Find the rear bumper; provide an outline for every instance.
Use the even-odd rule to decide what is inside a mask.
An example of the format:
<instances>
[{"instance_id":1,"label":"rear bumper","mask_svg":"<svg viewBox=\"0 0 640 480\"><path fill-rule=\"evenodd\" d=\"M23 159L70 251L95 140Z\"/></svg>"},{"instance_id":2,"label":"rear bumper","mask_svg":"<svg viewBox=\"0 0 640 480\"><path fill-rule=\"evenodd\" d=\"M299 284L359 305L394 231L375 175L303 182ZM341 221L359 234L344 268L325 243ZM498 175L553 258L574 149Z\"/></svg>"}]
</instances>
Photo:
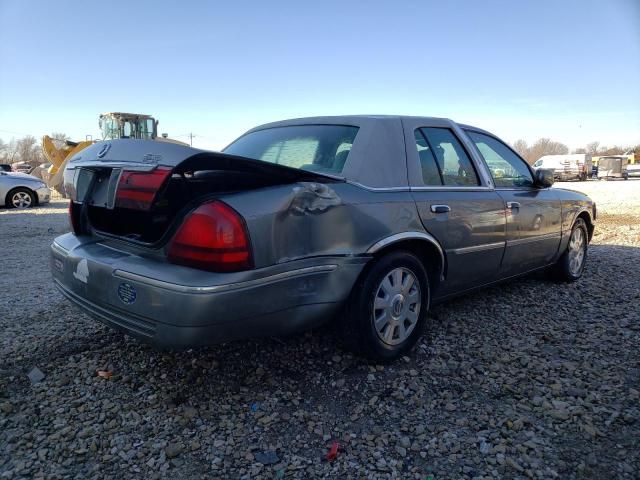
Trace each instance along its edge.
<instances>
[{"instance_id":1,"label":"rear bumper","mask_svg":"<svg viewBox=\"0 0 640 480\"><path fill-rule=\"evenodd\" d=\"M99 321L156 346L168 348L186 348L219 343L236 339L285 334L310 328L328 320L347 297L367 259L362 257L323 257L293 261L249 272L222 274L203 272L142 257L114 249L98 242L67 234L57 238L51 248L51 267L55 284L65 297Z\"/></svg>"}]
</instances>

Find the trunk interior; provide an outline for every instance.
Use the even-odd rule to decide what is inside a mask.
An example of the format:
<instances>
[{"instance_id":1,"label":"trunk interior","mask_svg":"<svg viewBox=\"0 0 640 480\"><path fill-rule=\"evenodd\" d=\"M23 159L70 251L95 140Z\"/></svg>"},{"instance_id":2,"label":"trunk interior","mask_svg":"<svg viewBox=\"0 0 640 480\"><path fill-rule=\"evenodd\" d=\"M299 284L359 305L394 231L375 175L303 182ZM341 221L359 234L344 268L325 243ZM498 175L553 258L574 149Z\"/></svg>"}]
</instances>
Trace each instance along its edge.
<instances>
[{"instance_id":1,"label":"trunk interior","mask_svg":"<svg viewBox=\"0 0 640 480\"><path fill-rule=\"evenodd\" d=\"M93 168L96 181L87 198L86 205L86 218L92 230L102 233L149 245L164 243L164 236L174 230L182 217L205 199L212 199L222 195L301 181L332 182L337 180L319 174L223 154L212 153L197 155L183 162L173 169L160 186L152 192L153 202L149 209L142 209L118 207L118 193L114 208L107 208L104 195L108 195L108 180L112 175L112 169L107 167ZM100 194L100 188L107 193ZM146 189L147 195L151 189Z\"/></svg>"}]
</instances>

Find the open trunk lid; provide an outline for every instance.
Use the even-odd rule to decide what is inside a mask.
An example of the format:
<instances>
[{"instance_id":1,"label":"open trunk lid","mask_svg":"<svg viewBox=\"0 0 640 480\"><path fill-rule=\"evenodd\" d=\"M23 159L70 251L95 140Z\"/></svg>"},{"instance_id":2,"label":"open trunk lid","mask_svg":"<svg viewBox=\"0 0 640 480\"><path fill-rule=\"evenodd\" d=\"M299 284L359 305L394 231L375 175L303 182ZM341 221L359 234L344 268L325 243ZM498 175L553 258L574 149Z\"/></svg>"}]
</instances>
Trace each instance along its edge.
<instances>
[{"instance_id":1,"label":"open trunk lid","mask_svg":"<svg viewBox=\"0 0 640 480\"><path fill-rule=\"evenodd\" d=\"M71 198L70 215L75 234L103 234L150 246L162 244L185 214L207 199L211 199L227 194L296 182L309 181L322 183L340 181L338 178L243 157L195 149L187 146L161 142L125 139L97 143L82 151L68 162L64 175L65 190Z\"/></svg>"}]
</instances>

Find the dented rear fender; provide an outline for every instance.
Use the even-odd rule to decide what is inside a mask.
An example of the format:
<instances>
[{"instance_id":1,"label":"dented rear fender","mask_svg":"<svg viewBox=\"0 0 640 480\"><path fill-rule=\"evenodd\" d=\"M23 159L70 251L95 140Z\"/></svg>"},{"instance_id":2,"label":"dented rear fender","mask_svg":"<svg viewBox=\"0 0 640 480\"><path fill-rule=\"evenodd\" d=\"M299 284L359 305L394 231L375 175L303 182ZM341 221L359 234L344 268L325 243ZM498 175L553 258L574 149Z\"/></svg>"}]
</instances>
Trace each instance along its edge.
<instances>
[{"instance_id":1,"label":"dented rear fender","mask_svg":"<svg viewBox=\"0 0 640 480\"><path fill-rule=\"evenodd\" d=\"M409 192L382 192L373 194L349 183L319 184L312 182L299 182L294 184L278 186L226 196L221 198L244 217L251 239L256 267L280 263L307 257L332 255L365 256L368 249L377 242L396 233L408 231L425 231L419 219L415 203Z\"/></svg>"}]
</instances>

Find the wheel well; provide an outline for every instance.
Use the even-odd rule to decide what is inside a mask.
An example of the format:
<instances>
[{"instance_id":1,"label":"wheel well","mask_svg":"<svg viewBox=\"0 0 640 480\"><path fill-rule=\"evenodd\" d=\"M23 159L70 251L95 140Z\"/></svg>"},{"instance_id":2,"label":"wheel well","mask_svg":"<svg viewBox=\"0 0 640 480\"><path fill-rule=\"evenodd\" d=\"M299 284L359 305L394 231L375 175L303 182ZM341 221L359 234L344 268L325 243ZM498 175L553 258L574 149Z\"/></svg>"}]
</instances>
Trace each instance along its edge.
<instances>
[{"instance_id":1,"label":"wheel well","mask_svg":"<svg viewBox=\"0 0 640 480\"><path fill-rule=\"evenodd\" d=\"M441 271L443 275L446 267L443 263L438 247L429 241L413 239L411 240L404 240L393 243L375 252L374 258L378 258L391 252L396 251L407 251L418 257L423 264L427 273L430 285L432 290L442 282Z\"/></svg>"},{"instance_id":2,"label":"wheel well","mask_svg":"<svg viewBox=\"0 0 640 480\"><path fill-rule=\"evenodd\" d=\"M577 216L577 218L582 218L587 227L588 233L588 238L590 242L592 238L594 231L595 228L593 223L591 217L588 212L584 211Z\"/></svg>"}]
</instances>

